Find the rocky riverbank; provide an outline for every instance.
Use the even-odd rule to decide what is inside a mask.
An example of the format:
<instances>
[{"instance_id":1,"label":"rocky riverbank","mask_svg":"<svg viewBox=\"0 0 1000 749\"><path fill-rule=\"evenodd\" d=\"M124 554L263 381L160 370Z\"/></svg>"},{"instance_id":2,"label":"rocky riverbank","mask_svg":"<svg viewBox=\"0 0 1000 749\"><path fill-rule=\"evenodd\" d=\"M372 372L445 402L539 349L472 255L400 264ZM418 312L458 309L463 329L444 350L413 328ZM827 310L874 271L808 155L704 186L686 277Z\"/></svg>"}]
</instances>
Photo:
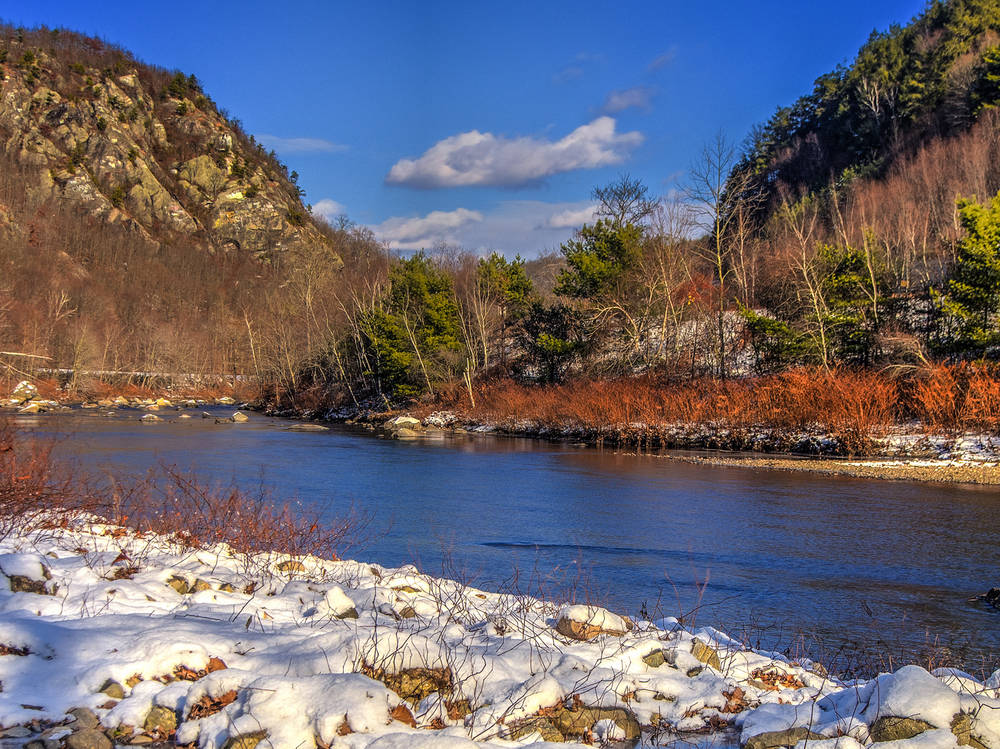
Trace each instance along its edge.
<instances>
[{"instance_id":1,"label":"rocky riverbank","mask_svg":"<svg viewBox=\"0 0 1000 749\"><path fill-rule=\"evenodd\" d=\"M595 429L567 427L559 429L525 421L510 420L500 423L473 421L453 412L417 410L412 415L359 410L314 412L268 409L271 415L363 424L392 439L419 439L447 433L495 434L577 442L622 449L638 448L667 458L691 462L774 470L803 471L857 478L1000 485L1000 438L987 434L935 435L922 433L915 429L899 428L879 439L875 447L879 457L860 459L844 457L842 446L832 434L790 433L764 429L736 433L731 430L714 431L709 425L668 425L654 430L634 424L629 431L618 427ZM682 451L712 451L720 454L686 454Z\"/></svg>"},{"instance_id":2,"label":"rocky riverbank","mask_svg":"<svg viewBox=\"0 0 1000 749\"><path fill-rule=\"evenodd\" d=\"M171 418L191 419L198 409L209 406L234 406L240 409L221 420L244 421L248 410L258 410L272 416L296 419L303 423L291 428L320 430L324 421L359 425L392 439L420 439L450 433L495 434L574 442L619 449L636 449L687 461L773 470L804 471L858 478L1000 485L1000 437L984 434L937 435L921 432L916 425L898 427L874 441L873 455L862 460L846 457L844 444L834 435L822 432L793 432L763 428L738 430L715 428L711 425L609 425L599 428L569 425L557 427L516 419L486 422L472 419L455 412L416 408L411 412L385 411L381 401L340 409L280 408L263 403L242 403L230 395L213 395L207 398L166 391L88 399L57 393L45 398L31 382L22 381L0 403L0 409L25 414L67 411L76 406L113 416L120 409L134 409L144 422L151 423ZM711 451L717 455L696 455L668 451ZM201 416L220 417L202 412Z\"/></svg>"},{"instance_id":3,"label":"rocky riverbank","mask_svg":"<svg viewBox=\"0 0 1000 749\"><path fill-rule=\"evenodd\" d=\"M718 746L918 749L925 746L1000 749L1000 669L982 680L953 669L925 670L914 664L864 681L844 681L820 664L747 649L711 627L689 632L673 619L646 621L591 606L544 601L517 590L490 592L422 574L415 569L271 554L236 554L224 545L201 548L84 518L11 533L0 544L0 741L5 746L110 748L113 743L197 746L201 749L252 749L256 747L447 748L571 745L669 745L682 738Z\"/></svg>"}]
</instances>

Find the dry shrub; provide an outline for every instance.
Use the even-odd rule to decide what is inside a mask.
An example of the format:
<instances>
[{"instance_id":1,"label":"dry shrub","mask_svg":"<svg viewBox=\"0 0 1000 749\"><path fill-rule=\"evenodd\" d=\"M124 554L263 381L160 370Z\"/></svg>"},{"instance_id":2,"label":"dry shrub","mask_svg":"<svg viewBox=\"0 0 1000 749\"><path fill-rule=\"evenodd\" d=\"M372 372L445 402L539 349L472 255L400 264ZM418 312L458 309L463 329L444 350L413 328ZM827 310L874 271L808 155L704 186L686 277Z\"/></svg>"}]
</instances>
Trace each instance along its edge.
<instances>
[{"instance_id":1,"label":"dry shrub","mask_svg":"<svg viewBox=\"0 0 1000 749\"><path fill-rule=\"evenodd\" d=\"M869 451L875 439L898 419L899 391L896 382L878 373L852 370L827 371L817 368L801 368L763 377L726 380L707 378L665 384L649 377L604 381L583 381L542 387L519 384L509 380L489 382L479 387L475 408L470 408L468 398L459 390L444 392L439 404L467 413L470 417L510 425L524 420L548 429L582 429L635 442L670 425L707 425L716 429L746 432L756 428L794 431L828 431L839 437L844 448L852 453Z\"/></svg>"},{"instance_id":2,"label":"dry shrub","mask_svg":"<svg viewBox=\"0 0 1000 749\"><path fill-rule=\"evenodd\" d=\"M337 559L339 553L355 543L370 519L353 511L342 517L327 520L319 513L292 502L279 502L263 489L252 495L234 486L212 486L172 466L162 464L142 478L123 481L119 479L111 482L110 500L101 513L115 524L171 537L184 545L201 548L225 542L237 553L250 556L273 551L293 555L313 555L328 559Z\"/></svg>"},{"instance_id":3,"label":"dry shrub","mask_svg":"<svg viewBox=\"0 0 1000 749\"><path fill-rule=\"evenodd\" d=\"M944 365L931 367L923 376L917 378L912 386L910 395L912 412L926 425L938 430L950 431L959 427L962 422L962 415L966 392L966 373L963 367L955 367Z\"/></svg>"},{"instance_id":4,"label":"dry shrub","mask_svg":"<svg viewBox=\"0 0 1000 749\"><path fill-rule=\"evenodd\" d=\"M0 539L45 527L64 526L83 513L99 516L112 523L140 531L166 535L187 546L200 548L224 542L239 554L250 556L274 551L294 555L312 555L332 559L358 541L370 518L353 511L342 517L329 518L290 502L279 502L263 489L252 495L235 487L213 487L172 466L162 465L141 478L115 477L98 482L68 463L53 458L54 441L38 439L19 431L10 423L0 422Z\"/></svg>"},{"instance_id":5,"label":"dry shrub","mask_svg":"<svg viewBox=\"0 0 1000 749\"><path fill-rule=\"evenodd\" d=\"M978 369L970 376L962 413L962 423L967 428L983 429L995 433L1000 433L1000 378L984 369Z\"/></svg>"},{"instance_id":6,"label":"dry shrub","mask_svg":"<svg viewBox=\"0 0 1000 749\"><path fill-rule=\"evenodd\" d=\"M85 482L79 479L67 464L56 462L53 457L54 441L26 437L9 422L0 420L0 541L15 533L27 532L37 527L44 520L50 522L54 514L61 510L67 512L79 512L92 509L93 504Z\"/></svg>"},{"instance_id":7,"label":"dry shrub","mask_svg":"<svg viewBox=\"0 0 1000 749\"><path fill-rule=\"evenodd\" d=\"M994 433L1000 432L1000 377L996 368L980 364L960 364L956 365L937 365L919 374L910 387L908 402L909 409L914 416L930 428L945 432L953 432L965 430L983 430Z\"/></svg>"}]
</instances>

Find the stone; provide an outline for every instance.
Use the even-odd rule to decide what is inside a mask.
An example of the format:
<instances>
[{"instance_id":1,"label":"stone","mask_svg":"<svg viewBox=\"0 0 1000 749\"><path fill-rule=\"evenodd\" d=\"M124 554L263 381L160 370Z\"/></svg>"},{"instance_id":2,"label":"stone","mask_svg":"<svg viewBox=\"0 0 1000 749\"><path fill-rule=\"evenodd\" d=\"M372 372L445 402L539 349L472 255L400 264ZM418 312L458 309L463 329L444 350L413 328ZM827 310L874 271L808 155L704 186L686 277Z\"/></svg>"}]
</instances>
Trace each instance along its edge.
<instances>
[{"instance_id":1,"label":"stone","mask_svg":"<svg viewBox=\"0 0 1000 749\"><path fill-rule=\"evenodd\" d=\"M556 626L556 630L565 637L581 641L589 641L601 635L620 637L632 629L632 623L628 618L619 616L605 609L599 607L575 605L565 607L560 613Z\"/></svg>"},{"instance_id":2,"label":"stone","mask_svg":"<svg viewBox=\"0 0 1000 749\"><path fill-rule=\"evenodd\" d=\"M96 728L91 727L75 731L65 739L65 745L66 749L112 749L113 744L109 738L101 731Z\"/></svg>"},{"instance_id":3,"label":"stone","mask_svg":"<svg viewBox=\"0 0 1000 749\"><path fill-rule=\"evenodd\" d=\"M240 411L233 412L232 419L233 423L244 423L248 421L249 417L245 414Z\"/></svg>"},{"instance_id":4,"label":"stone","mask_svg":"<svg viewBox=\"0 0 1000 749\"><path fill-rule=\"evenodd\" d=\"M232 405L236 402L234 399L228 396L223 396L216 399L215 402L220 405Z\"/></svg>"},{"instance_id":5,"label":"stone","mask_svg":"<svg viewBox=\"0 0 1000 749\"><path fill-rule=\"evenodd\" d=\"M234 737L230 737L223 745L223 749L254 749L267 735L267 731L259 731Z\"/></svg>"},{"instance_id":6,"label":"stone","mask_svg":"<svg viewBox=\"0 0 1000 749\"><path fill-rule=\"evenodd\" d=\"M18 408L18 413L23 414L30 414L41 413L45 411L45 409L40 403L36 402L31 402L26 405L19 409Z\"/></svg>"},{"instance_id":7,"label":"stone","mask_svg":"<svg viewBox=\"0 0 1000 749\"><path fill-rule=\"evenodd\" d=\"M119 682L108 679L98 691L106 695L111 698L120 700L124 698L125 694L123 686Z\"/></svg>"},{"instance_id":8,"label":"stone","mask_svg":"<svg viewBox=\"0 0 1000 749\"><path fill-rule=\"evenodd\" d=\"M159 706L154 706L149 712L146 717L143 726L145 731L150 732L155 732L163 736L167 736L176 731L177 725L177 718L175 712L170 708Z\"/></svg>"},{"instance_id":9,"label":"stone","mask_svg":"<svg viewBox=\"0 0 1000 749\"><path fill-rule=\"evenodd\" d=\"M67 714L73 716L74 720L72 726L74 730L86 728L96 728L100 724L96 714L91 709L81 707L70 710Z\"/></svg>"},{"instance_id":10,"label":"stone","mask_svg":"<svg viewBox=\"0 0 1000 749\"><path fill-rule=\"evenodd\" d=\"M166 582L167 585L175 589L176 592L182 595L188 594L191 590L189 583L186 579L178 575L172 575Z\"/></svg>"},{"instance_id":11,"label":"stone","mask_svg":"<svg viewBox=\"0 0 1000 749\"><path fill-rule=\"evenodd\" d=\"M191 587L190 592L192 593L196 593L207 590L211 590L212 586L206 581L200 578L197 578Z\"/></svg>"},{"instance_id":12,"label":"stone","mask_svg":"<svg viewBox=\"0 0 1000 749\"><path fill-rule=\"evenodd\" d=\"M19 738L25 738L32 735L33 733L30 729L22 725L16 725L0 731L0 737L5 738L10 738L14 739Z\"/></svg>"},{"instance_id":13,"label":"stone","mask_svg":"<svg viewBox=\"0 0 1000 749\"><path fill-rule=\"evenodd\" d=\"M508 729L507 739L515 741L536 733L541 735L542 739L547 742L564 742L565 738L552 723L551 721L543 717L530 717L513 723Z\"/></svg>"},{"instance_id":14,"label":"stone","mask_svg":"<svg viewBox=\"0 0 1000 749\"><path fill-rule=\"evenodd\" d=\"M873 723L869 730L871 741L879 742L903 740L912 738L935 727L926 722L918 719L904 717L886 716L880 718Z\"/></svg>"},{"instance_id":15,"label":"stone","mask_svg":"<svg viewBox=\"0 0 1000 749\"><path fill-rule=\"evenodd\" d=\"M296 560L288 560L278 564L276 568L279 572L286 573L305 572L306 570L305 566L300 562Z\"/></svg>"},{"instance_id":16,"label":"stone","mask_svg":"<svg viewBox=\"0 0 1000 749\"><path fill-rule=\"evenodd\" d=\"M140 418L140 421L146 423L152 423L161 421L161 418L155 414L148 413Z\"/></svg>"},{"instance_id":17,"label":"stone","mask_svg":"<svg viewBox=\"0 0 1000 749\"><path fill-rule=\"evenodd\" d=\"M300 424L296 424L286 427L286 431L316 432L329 431L329 427L311 423L304 423Z\"/></svg>"},{"instance_id":18,"label":"stone","mask_svg":"<svg viewBox=\"0 0 1000 749\"><path fill-rule=\"evenodd\" d=\"M696 637L692 644L692 654L697 660L718 670L723 670L717 651Z\"/></svg>"},{"instance_id":19,"label":"stone","mask_svg":"<svg viewBox=\"0 0 1000 749\"><path fill-rule=\"evenodd\" d=\"M666 659L662 649L656 649L642 658L643 662L648 666L654 668L658 668L666 663Z\"/></svg>"},{"instance_id":20,"label":"stone","mask_svg":"<svg viewBox=\"0 0 1000 749\"><path fill-rule=\"evenodd\" d=\"M421 433L416 430L404 427L396 429L392 432L392 436L397 439L403 439L419 437Z\"/></svg>"},{"instance_id":21,"label":"stone","mask_svg":"<svg viewBox=\"0 0 1000 749\"><path fill-rule=\"evenodd\" d=\"M352 607L337 614L334 618L339 620L352 619L358 619L359 615L357 609Z\"/></svg>"},{"instance_id":22,"label":"stone","mask_svg":"<svg viewBox=\"0 0 1000 749\"><path fill-rule=\"evenodd\" d=\"M967 713L957 713L953 718L950 725L951 731L956 737L956 741L959 746L969 746L975 749L988 749L987 745L977 736L972 733L972 716Z\"/></svg>"},{"instance_id":23,"label":"stone","mask_svg":"<svg viewBox=\"0 0 1000 749\"><path fill-rule=\"evenodd\" d=\"M557 711L553 719L554 725L561 734L567 737L579 738L585 736L593 727L596 723L602 720L612 720L625 734L625 739L630 740L639 738L641 734L641 728L635 716L629 711L623 708L613 708L591 707L584 706L579 708L563 708Z\"/></svg>"},{"instance_id":24,"label":"stone","mask_svg":"<svg viewBox=\"0 0 1000 749\"><path fill-rule=\"evenodd\" d=\"M799 741L817 741L826 739L827 737L812 731L805 727L795 727L784 730L765 732L752 737L744 744L744 749L775 749L779 747L794 747Z\"/></svg>"},{"instance_id":25,"label":"stone","mask_svg":"<svg viewBox=\"0 0 1000 749\"><path fill-rule=\"evenodd\" d=\"M30 401L38 395L37 387L27 380L23 380L16 385L10 396L9 400L15 405Z\"/></svg>"}]
</instances>

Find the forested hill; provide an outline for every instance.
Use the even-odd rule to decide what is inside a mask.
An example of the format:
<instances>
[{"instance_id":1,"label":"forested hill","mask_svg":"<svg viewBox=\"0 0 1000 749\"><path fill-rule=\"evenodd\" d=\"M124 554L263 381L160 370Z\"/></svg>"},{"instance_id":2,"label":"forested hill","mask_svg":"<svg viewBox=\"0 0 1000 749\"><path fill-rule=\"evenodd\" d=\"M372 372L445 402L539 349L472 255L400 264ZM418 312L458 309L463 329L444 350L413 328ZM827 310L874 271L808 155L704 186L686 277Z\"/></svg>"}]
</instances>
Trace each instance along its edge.
<instances>
[{"instance_id":1,"label":"forested hill","mask_svg":"<svg viewBox=\"0 0 1000 749\"><path fill-rule=\"evenodd\" d=\"M302 272L336 274L357 242L374 244L361 230L330 226L312 216L292 173L210 99L195 76L142 63L125 50L104 41L62 29L21 29L0 24L0 350L42 356L54 365L174 371L247 371L253 366L265 325L301 328L281 316L292 307L286 290ZM0 365L27 363L7 358Z\"/></svg>"},{"instance_id":2,"label":"forested hill","mask_svg":"<svg viewBox=\"0 0 1000 749\"><path fill-rule=\"evenodd\" d=\"M910 24L874 32L850 65L841 66L817 79L813 91L789 106L779 108L769 121L751 133L747 153L740 169L762 178L773 196L783 188L795 195L804 190L816 190L860 176L882 176L899 156L910 154L933 138L950 136L967 131L985 112L1000 103L1000 0L932 0Z\"/></svg>"}]
</instances>

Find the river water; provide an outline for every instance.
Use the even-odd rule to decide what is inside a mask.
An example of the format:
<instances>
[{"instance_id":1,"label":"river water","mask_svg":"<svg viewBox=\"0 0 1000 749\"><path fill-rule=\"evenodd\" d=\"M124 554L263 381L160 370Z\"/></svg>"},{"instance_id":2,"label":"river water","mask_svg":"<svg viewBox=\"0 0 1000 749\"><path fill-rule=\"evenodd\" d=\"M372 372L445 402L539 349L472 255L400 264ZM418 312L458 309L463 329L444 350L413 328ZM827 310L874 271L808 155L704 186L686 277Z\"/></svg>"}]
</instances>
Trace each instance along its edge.
<instances>
[{"instance_id":1,"label":"river water","mask_svg":"<svg viewBox=\"0 0 1000 749\"><path fill-rule=\"evenodd\" d=\"M459 576L482 588L513 586L531 593L599 602L636 615L683 616L688 624L717 626L753 646L817 658L840 669L899 666L901 658L938 666L943 655L979 673L1000 666L1000 612L966 600L1000 583L1000 493L999 488L878 481L686 463L655 455L639 455L533 440L477 435L452 435L412 441L384 440L362 430L334 426L329 432L288 432L290 422L254 414L247 424L216 424L213 419L176 420L174 412L160 412L169 421L148 426L137 421L141 412L126 409L109 418L90 411L17 418L25 428L64 435L59 448L91 466L142 471L162 461L216 480L254 489L263 481L275 494L337 517L354 507L374 516L363 547L350 549L347 556L392 566L414 562L427 573Z\"/></svg>"}]
</instances>

